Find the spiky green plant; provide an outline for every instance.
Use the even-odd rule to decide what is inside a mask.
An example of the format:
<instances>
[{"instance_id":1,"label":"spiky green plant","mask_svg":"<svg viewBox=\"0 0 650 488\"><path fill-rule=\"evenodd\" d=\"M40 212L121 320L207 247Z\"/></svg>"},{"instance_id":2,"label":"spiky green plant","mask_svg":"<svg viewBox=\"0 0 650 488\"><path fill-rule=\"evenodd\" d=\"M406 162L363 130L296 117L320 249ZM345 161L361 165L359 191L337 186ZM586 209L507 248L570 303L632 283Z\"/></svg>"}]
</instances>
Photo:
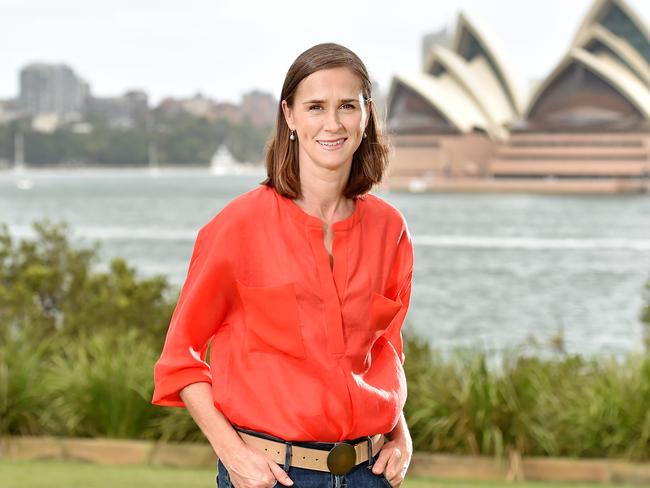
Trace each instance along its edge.
<instances>
[{"instance_id":1,"label":"spiky green plant","mask_svg":"<svg viewBox=\"0 0 650 488\"><path fill-rule=\"evenodd\" d=\"M156 356L154 349L141 339L137 330L121 334L102 333L77 340L68 338L63 349L50 360L46 383L52 398L50 421L46 428L53 434L76 436L100 436L122 438L132 438L145 437L153 421L160 414L150 403L153 388L152 371Z\"/></svg>"},{"instance_id":2,"label":"spiky green plant","mask_svg":"<svg viewBox=\"0 0 650 488\"><path fill-rule=\"evenodd\" d=\"M0 341L0 435L37 435L42 433L43 416L49 407L49 400L48 393L45 388L43 363L45 358L55 349L57 341L53 338L48 338L35 343L25 341L5 333Z\"/></svg>"},{"instance_id":3,"label":"spiky green plant","mask_svg":"<svg viewBox=\"0 0 650 488\"><path fill-rule=\"evenodd\" d=\"M580 356L527 357L513 351L506 353L499 366L489 365L484 352L470 349L458 350L446 355L432 350L419 339L410 337L407 341L406 369L409 388L406 414L416 450L502 456L512 449L528 455L579 456L588 457L621 457L638 460L650 459L650 355L629 353L624 360L609 358L586 359Z\"/></svg>"}]
</instances>

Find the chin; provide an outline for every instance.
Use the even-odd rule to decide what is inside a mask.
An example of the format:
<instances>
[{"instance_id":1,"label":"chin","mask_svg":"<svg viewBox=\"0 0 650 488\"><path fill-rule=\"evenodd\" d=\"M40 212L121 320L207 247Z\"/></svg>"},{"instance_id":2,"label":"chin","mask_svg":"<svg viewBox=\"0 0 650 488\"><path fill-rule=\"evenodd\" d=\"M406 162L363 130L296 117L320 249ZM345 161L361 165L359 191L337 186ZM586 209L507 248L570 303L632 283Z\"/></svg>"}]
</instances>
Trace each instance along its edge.
<instances>
[{"instance_id":1,"label":"chin","mask_svg":"<svg viewBox=\"0 0 650 488\"><path fill-rule=\"evenodd\" d=\"M327 166L343 166L347 163L346 162L352 159L352 155L348 156L350 157L343 157L339 156L335 158L330 158L322 159L323 164Z\"/></svg>"}]
</instances>

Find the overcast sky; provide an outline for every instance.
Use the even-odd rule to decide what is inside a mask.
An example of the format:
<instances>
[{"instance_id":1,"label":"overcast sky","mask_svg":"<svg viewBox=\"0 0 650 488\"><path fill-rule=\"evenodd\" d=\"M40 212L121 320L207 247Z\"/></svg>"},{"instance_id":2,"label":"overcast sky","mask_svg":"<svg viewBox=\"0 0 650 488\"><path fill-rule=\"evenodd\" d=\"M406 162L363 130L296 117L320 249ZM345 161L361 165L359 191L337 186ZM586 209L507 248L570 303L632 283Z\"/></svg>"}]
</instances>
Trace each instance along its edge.
<instances>
[{"instance_id":1,"label":"overcast sky","mask_svg":"<svg viewBox=\"0 0 650 488\"><path fill-rule=\"evenodd\" d=\"M339 42L359 54L382 90L386 90L394 72L414 73L420 70L422 35L454 24L458 11L465 11L493 41L521 89L527 93L531 81L548 73L564 54L580 22L594 0L449 0L443 1L385 0L362 1L340 0L309 2L302 0L237 0L56 0L0 0L0 61L0 98L15 97L18 92L18 70L29 62L65 62L90 83L95 96L118 95L131 88L145 89L155 104L164 96L190 96L199 91L217 100L238 102L242 93L255 89L270 91L277 97L286 71L296 56L309 47L319 42ZM628 0L645 22L650 22L650 0Z\"/></svg>"}]
</instances>

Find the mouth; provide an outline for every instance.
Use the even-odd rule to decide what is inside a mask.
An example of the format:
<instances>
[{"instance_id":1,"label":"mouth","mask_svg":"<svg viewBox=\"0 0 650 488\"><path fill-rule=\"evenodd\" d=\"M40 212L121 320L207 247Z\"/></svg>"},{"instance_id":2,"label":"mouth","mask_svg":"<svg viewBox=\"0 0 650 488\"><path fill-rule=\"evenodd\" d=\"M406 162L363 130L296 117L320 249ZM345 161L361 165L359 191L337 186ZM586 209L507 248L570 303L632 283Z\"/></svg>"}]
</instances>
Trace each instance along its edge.
<instances>
[{"instance_id":1,"label":"mouth","mask_svg":"<svg viewBox=\"0 0 650 488\"><path fill-rule=\"evenodd\" d=\"M321 146L327 150L335 150L341 147L343 144L347 139L348 138L338 138L340 139L326 140L317 140L317 141Z\"/></svg>"}]
</instances>

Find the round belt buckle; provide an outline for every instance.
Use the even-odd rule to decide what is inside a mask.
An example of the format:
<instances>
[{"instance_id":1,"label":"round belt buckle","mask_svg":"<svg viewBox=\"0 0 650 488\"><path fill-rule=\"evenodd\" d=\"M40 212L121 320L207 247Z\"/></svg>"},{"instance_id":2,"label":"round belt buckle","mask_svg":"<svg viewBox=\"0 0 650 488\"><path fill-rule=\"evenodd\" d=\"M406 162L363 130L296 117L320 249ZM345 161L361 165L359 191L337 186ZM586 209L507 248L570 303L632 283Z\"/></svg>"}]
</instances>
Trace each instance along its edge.
<instances>
[{"instance_id":1,"label":"round belt buckle","mask_svg":"<svg viewBox=\"0 0 650 488\"><path fill-rule=\"evenodd\" d=\"M328 468L333 474L340 475L348 473L355 465L356 461L356 452L353 446L347 443L337 443L329 452L327 458L327 464Z\"/></svg>"}]
</instances>

